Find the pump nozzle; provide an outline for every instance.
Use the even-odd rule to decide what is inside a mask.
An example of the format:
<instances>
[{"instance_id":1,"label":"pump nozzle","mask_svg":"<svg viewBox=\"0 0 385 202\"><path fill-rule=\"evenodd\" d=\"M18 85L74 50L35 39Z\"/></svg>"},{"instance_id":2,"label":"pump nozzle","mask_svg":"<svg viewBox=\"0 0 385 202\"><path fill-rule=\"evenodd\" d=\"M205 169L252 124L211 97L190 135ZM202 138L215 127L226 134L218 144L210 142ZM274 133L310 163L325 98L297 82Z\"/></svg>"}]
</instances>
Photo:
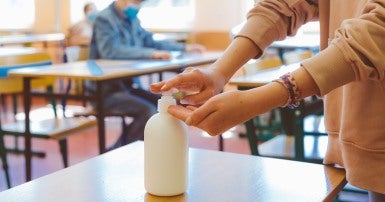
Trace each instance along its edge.
<instances>
[{"instance_id":1,"label":"pump nozzle","mask_svg":"<svg viewBox=\"0 0 385 202\"><path fill-rule=\"evenodd\" d=\"M173 88L168 91L166 91L162 92L162 96L173 96L176 92L177 94L178 90L174 88Z\"/></svg>"},{"instance_id":2,"label":"pump nozzle","mask_svg":"<svg viewBox=\"0 0 385 202\"><path fill-rule=\"evenodd\" d=\"M177 92L177 89L171 89L171 90L163 92L161 97L158 101L158 111L161 112L167 112L167 110L168 106L172 105L176 105L176 101L173 96L173 93Z\"/></svg>"}]
</instances>

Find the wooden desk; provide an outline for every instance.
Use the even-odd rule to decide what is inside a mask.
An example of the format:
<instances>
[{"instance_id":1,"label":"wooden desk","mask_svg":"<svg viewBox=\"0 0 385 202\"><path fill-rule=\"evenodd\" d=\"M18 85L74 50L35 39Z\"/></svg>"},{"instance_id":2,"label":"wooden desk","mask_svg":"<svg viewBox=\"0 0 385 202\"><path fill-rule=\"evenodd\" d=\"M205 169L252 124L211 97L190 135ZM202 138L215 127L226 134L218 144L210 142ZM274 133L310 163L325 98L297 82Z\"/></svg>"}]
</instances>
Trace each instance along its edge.
<instances>
[{"instance_id":1,"label":"wooden desk","mask_svg":"<svg viewBox=\"0 0 385 202\"><path fill-rule=\"evenodd\" d=\"M32 96L63 98L67 99L96 100L96 107L98 126L99 152L104 153L106 148L105 145L105 125L104 121L105 113L103 109L104 96L102 92L102 85L107 82L141 75L159 72L181 69L188 66L207 64L214 62L223 53L215 52L208 52L201 54L184 54L171 60L108 60L82 61L69 63L49 65L44 67L34 68L35 67L15 69L9 72L9 77L18 77L23 79L24 110L26 114L25 123L25 145L26 167L26 181L31 180L31 160L30 121L29 112L30 112ZM59 93L53 93L49 94L45 93L31 92L30 84L32 79L41 77L64 78L71 78L83 80L92 80L96 82L96 91L95 95L75 95Z\"/></svg>"},{"instance_id":2,"label":"wooden desk","mask_svg":"<svg viewBox=\"0 0 385 202\"><path fill-rule=\"evenodd\" d=\"M52 33L48 34L33 34L17 35L1 36L0 39L0 47L1 45L14 44L24 44L36 42L43 42L45 45L46 47L46 43L52 41L56 41L60 42L65 40L65 34L61 33Z\"/></svg>"},{"instance_id":3,"label":"wooden desk","mask_svg":"<svg viewBox=\"0 0 385 202\"><path fill-rule=\"evenodd\" d=\"M158 201L269 201L332 201L346 183L344 170L322 165L247 155L197 149L190 148L189 157L189 183L187 193L172 197L159 197L148 194L144 188L144 155L143 142L136 142L112 151L24 184L15 187L0 193L0 201L27 201L31 202L38 201L131 201L145 201L149 202Z\"/></svg>"},{"instance_id":4,"label":"wooden desk","mask_svg":"<svg viewBox=\"0 0 385 202\"><path fill-rule=\"evenodd\" d=\"M293 71L300 67L299 63L293 63L295 64L285 65L280 67L274 68L258 71L257 73L238 77L231 79L229 83L232 84L237 85L239 89L248 89L261 86L266 84L277 78L285 73ZM303 113L303 103L299 107L293 110L286 108L279 108L282 116L288 115L294 119L288 122L293 122L295 126L291 130L293 131L284 131L289 135L294 136L294 140L295 146L293 158L297 160L305 161L305 156L303 122L302 111ZM249 139L250 148L253 155L260 155L260 153L257 145L258 139L256 138L254 121L252 119L244 123L246 127L247 132L247 136ZM320 159L316 160L312 158L308 161L317 162L323 161Z\"/></svg>"}]
</instances>

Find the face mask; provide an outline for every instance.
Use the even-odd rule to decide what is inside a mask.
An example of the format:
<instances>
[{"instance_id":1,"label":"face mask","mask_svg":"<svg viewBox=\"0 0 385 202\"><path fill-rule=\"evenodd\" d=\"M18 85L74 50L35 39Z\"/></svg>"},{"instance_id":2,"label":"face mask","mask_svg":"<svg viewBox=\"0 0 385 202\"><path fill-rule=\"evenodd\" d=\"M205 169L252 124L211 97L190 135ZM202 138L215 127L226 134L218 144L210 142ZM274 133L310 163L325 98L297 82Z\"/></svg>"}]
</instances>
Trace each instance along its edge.
<instances>
[{"instance_id":1,"label":"face mask","mask_svg":"<svg viewBox=\"0 0 385 202\"><path fill-rule=\"evenodd\" d=\"M123 10L123 12L129 20L130 19L134 19L136 18L139 11L140 7L135 5L131 5L129 6Z\"/></svg>"},{"instance_id":2,"label":"face mask","mask_svg":"<svg viewBox=\"0 0 385 202\"><path fill-rule=\"evenodd\" d=\"M87 18L90 22L94 22L94 21L97 16L98 12L94 11L89 13L88 12Z\"/></svg>"}]
</instances>

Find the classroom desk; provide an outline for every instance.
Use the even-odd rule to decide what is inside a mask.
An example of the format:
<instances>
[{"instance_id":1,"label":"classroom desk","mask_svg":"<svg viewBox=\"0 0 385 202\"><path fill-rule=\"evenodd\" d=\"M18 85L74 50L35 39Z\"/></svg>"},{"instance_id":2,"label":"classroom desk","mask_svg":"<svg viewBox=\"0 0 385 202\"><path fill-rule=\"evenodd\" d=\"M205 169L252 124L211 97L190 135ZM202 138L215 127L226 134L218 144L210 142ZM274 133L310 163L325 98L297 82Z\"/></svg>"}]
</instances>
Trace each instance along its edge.
<instances>
[{"instance_id":1,"label":"classroom desk","mask_svg":"<svg viewBox=\"0 0 385 202\"><path fill-rule=\"evenodd\" d=\"M278 50L278 53L283 62L283 55L285 51L286 50L301 49L305 49L310 50L313 52L318 52L319 50L320 42L320 38L319 34L297 34L296 36L290 37L286 37L284 40L278 41L273 42L269 47L269 48L273 48Z\"/></svg>"},{"instance_id":2,"label":"classroom desk","mask_svg":"<svg viewBox=\"0 0 385 202\"><path fill-rule=\"evenodd\" d=\"M281 67L271 68L267 69L258 71L257 73L245 75L237 77L230 79L229 84L235 85L239 87L249 88L258 87L262 86L278 78L285 73L293 71L299 68L299 63L292 63L294 64L279 66Z\"/></svg>"},{"instance_id":3,"label":"classroom desk","mask_svg":"<svg viewBox=\"0 0 385 202\"><path fill-rule=\"evenodd\" d=\"M30 47L1 47L0 45L0 79L6 77L9 70L13 68L19 68L18 65L13 65L11 64L14 59L15 56L27 54L32 54L40 52L38 49ZM8 86L3 86L3 88L8 88Z\"/></svg>"},{"instance_id":4,"label":"classroom desk","mask_svg":"<svg viewBox=\"0 0 385 202\"><path fill-rule=\"evenodd\" d=\"M285 65L280 67L263 70L257 72L253 74L236 77L231 79L229 83L237 86L239 90L251 89L249 88L259 87L268 83L278 78L285 73L293 71L301 66L299 63L293 63L295 64ZM302 117L302 111L303 103L299 107L293 110L286 108L280 108L281 115L291 113L295 120L293 120L296 125L293 129L293 131L287 131L285 132L294 135L294 139L295 144L294 148L294 159L298 160L303 161L305 160L304 147L303 124ZM255 155L259 155L256 136L255 133L255 127L252 119L245 122L247 133L252 154ZM319 162L319 159L312 159L313 162Z\"/></svg>"},{"instance_id":5,"label":"classroom desk","mask_svg":"<svg viewBox=\"0 0 385 202\"><path fill-rule=\"evenodd\" d=\"M147 74L168 71L173 71L182 69L188 66L194 66L212 63L221 56L221 52L208 52L201 54L189 54L187 53L175 56L172 60L106 60L82 61L60 64L55 64L37 68L33 67L12 70L7 74L11 77L18 77L23 79L24 110L26 115L25 122L25 146L26 168L26 181L31 180L31 149L30 126L30 121L29 112L30 112L32 96L49 97L84 100L95 100L97 105L95 109L97 113L96 117L98 125L99 152L104 153L106 148L105 143L105 125L104 121L105 113L102 107L103 105L104 96L101 89L103 84L113 80L117 80ZM70 78L84 80L91 80L96 82L96 91L95 95L78 95L58 93L52 93L50 94L38 92L31 92L30 84L32 79L41 77L66 78Z\"/></svg>"},{"instance_id":6,"label":"classroom desk","mask_svg":"<svg viewBox=\"0 0 385 202\"><path fill-rule=\"evenodd\" d=\"M189 185L186 193L172 197L159 197L146 193L144 186L144 143L138 141L53 173L7 190L0 193L0 201L27 201L31 202L44 201L96 201L144 201L148 202L165 201L219 201L223 202L229 201L332 201L346 184L345 170L322 165L247 155L190 148L189 153Z\"/></svg>"},{"instance_id":7,"label":"classroom desk","mask_svg":"<svg viewBox=\"0 0 385 202\"><path fill-rule=\"evenodd\" d=\"M52 41L56 41L61 42L65 40L65 34L61 33L52 33L48 34L31 34L19 35L15 35L1 36L0 39L0 46L4 45L13 44L24 44L38 42L43 42L45 47L46 45L46 43Z\"/></svg>"},{"instance_id":8,"label":"classroom desk","mask_svg":"<svg viewBox=\"0 0 385 202\"><path fill-rule=\"evenodd\" d=\"M28 47L0 47L0 57L4 56L13 55L25 54L37 52L38 50L36 48Z\"/></svg>"}]
</instances>

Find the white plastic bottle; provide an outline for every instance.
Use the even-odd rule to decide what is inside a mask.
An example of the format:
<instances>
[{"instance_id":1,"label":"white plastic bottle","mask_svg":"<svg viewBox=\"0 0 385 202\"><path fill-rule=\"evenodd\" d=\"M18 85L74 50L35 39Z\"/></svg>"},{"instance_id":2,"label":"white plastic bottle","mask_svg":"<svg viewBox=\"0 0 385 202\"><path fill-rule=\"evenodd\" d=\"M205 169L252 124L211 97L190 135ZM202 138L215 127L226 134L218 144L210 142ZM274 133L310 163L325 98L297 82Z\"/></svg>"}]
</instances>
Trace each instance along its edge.
<instances>
[{"instance_id":1,"label":"white plastic bottle","mask_svg":"<svg viewBox=\"0 0 385 202\"><path fill-rule=\"evenodd\" d=\"M169 114L167 111L168 106L176 104L176 100L172 96L171 92L166 92L158 101L158 113L151 117L146 124L144 132L144 170L145 188L148 193L160 196L170 196L182 194L187 190L188 180L188 140L187 127L185 123Z\"/></svg>"}]
</instances>

